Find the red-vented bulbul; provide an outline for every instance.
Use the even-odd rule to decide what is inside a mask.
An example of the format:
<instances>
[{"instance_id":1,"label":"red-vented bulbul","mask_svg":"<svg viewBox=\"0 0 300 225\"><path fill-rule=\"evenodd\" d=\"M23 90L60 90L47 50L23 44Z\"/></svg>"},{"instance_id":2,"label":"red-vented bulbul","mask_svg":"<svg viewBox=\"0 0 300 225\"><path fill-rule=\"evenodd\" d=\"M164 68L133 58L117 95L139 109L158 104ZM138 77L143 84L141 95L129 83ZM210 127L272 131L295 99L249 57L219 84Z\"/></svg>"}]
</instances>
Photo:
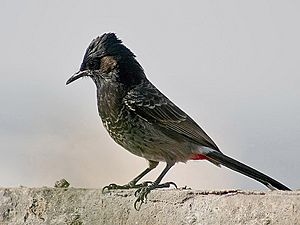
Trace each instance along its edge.
<instances>
[{"instance_id":1,"label":"red-vented bulbul","mask_svg":"<svg viewBox=\"0 0 300 225\"><path fill-rule=\"evenodd\" d=\"M121 185L111 184L103 189L114 189L139 188L136 192L137 199L134 206L137 210L137 203L142 204L146 199L148 193L154 189L164 187L169 187L172 182L164 183L160 183L163 177L174 164L178 162L185 162L189 160L207 160L218 166L223 165L252 178L260 182L271 189L290 190L289 188L268 176L234 159L223 154L209 136L183 111L172 102L153 85L147 78L142 67L137 61L134 54L118 39L114 33L106 33L101 36L93 40L87 49L82 62L79 72L75 73L67 82L68 84L84 76L90 77L94 82L97 88L97 97L98 111L105 128L114 140L128 151L149 161L149 167L126 185ZM137 183L142 177L156 167L160 161L166 162L166 167L154 182Z\"/></svg>"}]
</instances>

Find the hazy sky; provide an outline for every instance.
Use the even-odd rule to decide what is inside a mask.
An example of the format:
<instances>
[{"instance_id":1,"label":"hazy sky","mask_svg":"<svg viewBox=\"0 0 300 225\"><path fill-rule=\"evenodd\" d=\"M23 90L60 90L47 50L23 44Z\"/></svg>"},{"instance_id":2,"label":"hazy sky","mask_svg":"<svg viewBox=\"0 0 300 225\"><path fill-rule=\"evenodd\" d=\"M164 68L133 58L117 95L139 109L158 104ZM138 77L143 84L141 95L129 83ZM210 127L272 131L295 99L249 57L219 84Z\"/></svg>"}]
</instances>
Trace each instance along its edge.
<instances>
[{"instance_id":1,"label":"hazy sky","mask_svg":"<svg viewBox=\"0 0 300 225\"><path fill-rule=\"evenodd\" d=\"M64 177L75 187L99 187L114 182L121 184L129 181L147 166L145 160L128 153L111 140L103 127L97 113L94 83L88 79L82 79L65 87L65 82L79 67L86 48L92 39L105 32L115 32L134 53L144 68L149 79L165 94L199 123L225 153L281 181L292 188L300 188L300 145L299 141L300 133L300 60L300 1L118 1L18 1L2 0L0 10L1 33L0 38L0 66L1 70L0 93L0 186L53 186L56 180ZM180 186L186 185L195 189L245 188L266 190L264 186L251 179L225 168L221 169L207 162L193 161L186 164L177 164L163 180L176 182ZM163 168L163 164L145 179L155 179Z\"/></svg>"}]
</instances>

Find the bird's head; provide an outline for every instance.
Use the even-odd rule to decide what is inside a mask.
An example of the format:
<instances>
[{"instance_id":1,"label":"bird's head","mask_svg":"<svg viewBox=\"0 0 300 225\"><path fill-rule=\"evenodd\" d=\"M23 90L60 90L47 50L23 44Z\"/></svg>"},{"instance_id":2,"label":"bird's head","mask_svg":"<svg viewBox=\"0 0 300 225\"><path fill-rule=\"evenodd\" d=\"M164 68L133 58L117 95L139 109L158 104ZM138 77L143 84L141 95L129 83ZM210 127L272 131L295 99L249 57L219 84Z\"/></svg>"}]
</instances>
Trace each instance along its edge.
<instances>
[{"instance_id":1,"label":"bird's head","mask_svg":"<svg viewBox=\"0 0 300 225\"><path fill-rule=\"evenodd\" d=\"M80 70L67 80L66 85L82 77L91 77L97 86L101 84L106 81L113 82L118 82L123 83L128 85L135 84L139 83L140 81L145 75L142 68L139 63L135 59L135 55L124 45L123 45L121 40L117 38L114 33L106 33L94 39L90 44L86 51L81 65Z\"/></svg>"}]
</instances>

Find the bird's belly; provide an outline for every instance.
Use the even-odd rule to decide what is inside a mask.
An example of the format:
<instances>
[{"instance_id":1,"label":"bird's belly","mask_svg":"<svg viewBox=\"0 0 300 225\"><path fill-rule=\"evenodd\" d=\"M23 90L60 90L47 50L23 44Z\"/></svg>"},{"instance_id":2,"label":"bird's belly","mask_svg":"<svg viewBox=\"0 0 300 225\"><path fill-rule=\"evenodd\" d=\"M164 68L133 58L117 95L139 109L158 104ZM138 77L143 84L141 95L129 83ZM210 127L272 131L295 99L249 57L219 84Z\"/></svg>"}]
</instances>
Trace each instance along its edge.
<instances>
[{"instance_id":1,"label":"bird's belly","mask_svg":"<svg viewBox=\"0 0 300 225\"><path fill-rule=\"evenodd\" d=\"M123 147L130 152L136 155L153 161L178 162L185 162L191 157L192 153L191 147L189 143L179 142L175 140L161 132L150 123L138 118L131 120L123 120L122 123L114 123L108 120L103 120L103 124L110 135L114 140L117 143Z\"/></svg>"}]
</instances>

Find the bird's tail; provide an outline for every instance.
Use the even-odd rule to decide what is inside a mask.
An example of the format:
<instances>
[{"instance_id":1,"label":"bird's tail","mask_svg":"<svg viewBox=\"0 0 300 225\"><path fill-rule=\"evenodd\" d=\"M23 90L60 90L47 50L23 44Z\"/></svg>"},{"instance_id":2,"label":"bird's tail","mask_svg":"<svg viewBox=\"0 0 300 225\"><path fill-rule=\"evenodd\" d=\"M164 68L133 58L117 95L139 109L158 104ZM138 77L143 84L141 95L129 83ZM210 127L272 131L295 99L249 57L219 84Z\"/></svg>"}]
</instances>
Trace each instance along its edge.
<instances>
[{"instance_id":1,"label":"bird's tail","mask_svg":"<svg viewBox=\"0 0 300 225\"><path fill-rule=\"evenodd\" d=\"M243 174L256 180L267 186L269 189L274 190L276 189L281 190L292 190L287 187L279 182L268 176L244 164L234 159L227 156L220 152L216 151L212 151L204 155L207 157L207 158L215 162L217 162L233 170Z\"/></svg>"}]
</instances>

